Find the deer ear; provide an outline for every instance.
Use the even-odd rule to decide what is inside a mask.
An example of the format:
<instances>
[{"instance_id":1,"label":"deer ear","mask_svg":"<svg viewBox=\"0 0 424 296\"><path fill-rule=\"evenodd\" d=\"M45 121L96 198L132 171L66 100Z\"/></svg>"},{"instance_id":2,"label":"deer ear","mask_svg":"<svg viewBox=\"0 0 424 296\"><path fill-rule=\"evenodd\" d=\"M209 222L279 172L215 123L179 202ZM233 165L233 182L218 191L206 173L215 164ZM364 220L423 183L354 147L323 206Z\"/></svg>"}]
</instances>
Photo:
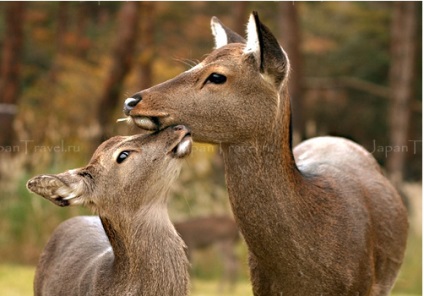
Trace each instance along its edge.
<instances>
[{"instance_id":1,"label":"deer ear","mask_svg":"<svg viewBox=\"0 0 424 296\"><path fill-rule=\"evenodd\" d=\"M86 187L82 176L75 173L75 170L71 170L57 175L40 175L33 178L28 181L26 186L31 192L35 193L60 206L66 206L83 202L81 197L86 194Z\"/></svg>"},{"instance_id":2,"label":"deer ear","mask_svg":"<svg viewBox=\"0 0 424 296\"><path fill-rule=\"evenodd\" d=\"M265 80L269 81L274 84L279 89L288 76L289 69L290 69L288 57L274 36L268 28L260 22L259 17L257 12L253 12L250 17L247 27L247 43L243 53L248 54L252 54L257 62L259 69Z\"/></svg>"},{"instance_id":3,"label":"deer ear","mask_svg":"<svg viewBox=\"0 0 424 296\"><path fill-rule=\"evenodd\" d=\"M215 47L216 49L226 45L230 43L246 43L246 40L238 34L233 31L221 23L221 21L216 17L212 17L211 22L211 27L213 35L215 39Z\"/></svg>"}]
</instances>

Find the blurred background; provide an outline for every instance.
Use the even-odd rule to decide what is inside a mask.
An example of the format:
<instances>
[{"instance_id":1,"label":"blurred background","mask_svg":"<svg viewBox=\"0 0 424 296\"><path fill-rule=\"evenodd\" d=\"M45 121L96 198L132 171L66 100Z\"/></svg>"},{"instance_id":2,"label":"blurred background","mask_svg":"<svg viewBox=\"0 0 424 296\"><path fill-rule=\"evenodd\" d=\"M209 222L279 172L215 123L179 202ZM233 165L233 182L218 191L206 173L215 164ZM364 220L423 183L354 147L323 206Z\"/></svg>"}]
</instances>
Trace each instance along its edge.
<instances>
[{"instance_id":1,"label":"blurred background","mask_svg":"<svg viewBox=\"0 0 424 296\"><path fill-rule=\"evenodd\" d=\"M319 135L335 135L349 138L363 145L378 161L402 194L410 214L410 231L406 258L393 295L421 295L422 238L421 234L422 156L422 2L119 2L0 2L0 295L31 295L34 266L53 229L64 219L87 212L79 208L59 208L37 196L28 193L24 185L31 176L43 173L55 173L85 165L100 142L113 135L138 133L137 129L115 121L122 115L122 102L135 92L171 78L199 62L214 47L209 18L215 15L226 25L243 35L250 11L257 10L263 22L272 30L288 53L292 68L289 86L293 104L294 142ZM210 217L194 237L220 229L217 217L231 217L225 185L222 161L217 147L196 144L172 193L170 212L173 221L180 223L200 217ZM231 225L204 246L193 245L193 295L251 295L248 279L246 248L241 239L236 239Z\"/></svg>"}]
</instances>

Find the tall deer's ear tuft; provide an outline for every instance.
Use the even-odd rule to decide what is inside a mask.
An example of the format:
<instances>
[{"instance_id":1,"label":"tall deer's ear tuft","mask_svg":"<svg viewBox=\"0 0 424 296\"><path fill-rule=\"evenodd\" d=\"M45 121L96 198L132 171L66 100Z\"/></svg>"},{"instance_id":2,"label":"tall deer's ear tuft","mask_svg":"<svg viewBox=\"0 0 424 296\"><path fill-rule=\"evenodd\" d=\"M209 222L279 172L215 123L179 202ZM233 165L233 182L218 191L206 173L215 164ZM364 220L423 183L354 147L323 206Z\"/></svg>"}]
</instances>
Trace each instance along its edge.
<instances>
[{"instance_id":1,"label":"tall deer's ear tuft","mask_svg":"<svg viewBox=\"0 0 424 296\"><path fill-rule=\"evenodd\" d=\"M213 35L215 39L215 48L217 49L230 43L246 43L245 39L221 23L221 22L218 18L214 17L212 17L211 22L211 27Z\"/></svg>"},{"instance_id":2,"label":"tall deer's ear tuft","mask_svg":"<svg viewBox=\"0 0 424 296\"><path fill-rule=\"evenodd\" d=\"M253 54L258 64L259 69L264 79L273 83L275 87L280 88L287 78L290 67L288 57L274 36L268 28L260 22L259 17L257 12L253 12L250 17L247 27L247 43L243 53L248 54Z\"/></svg>"}]
</instances>

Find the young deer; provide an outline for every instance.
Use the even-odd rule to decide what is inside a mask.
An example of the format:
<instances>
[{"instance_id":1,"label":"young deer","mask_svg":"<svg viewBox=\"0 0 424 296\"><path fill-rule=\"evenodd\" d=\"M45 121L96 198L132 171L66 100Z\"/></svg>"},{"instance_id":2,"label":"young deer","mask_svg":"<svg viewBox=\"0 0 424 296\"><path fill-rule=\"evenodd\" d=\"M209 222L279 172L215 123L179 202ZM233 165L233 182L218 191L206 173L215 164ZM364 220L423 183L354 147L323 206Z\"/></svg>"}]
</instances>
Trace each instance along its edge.
<instances>
[{"instance_id":1,"label":"young deer","mask_svg":"<svg viewBox=\"0 0 424 296\"><path fill-rule=\"evenodd\" d=\"M255 295L388 295L394 283L404 256L408 227L406 210L396 190L383 175L375 159L362 147L346 139L333 137L319 137L303 142L292 151L290 102L287 86L289 62L286 54L268 28L260 22L257 13L252 13L247 28L247 41L221 24L215 17L211 20L217 48L195 67L168 81L138 93L125 101L124 110L140 128L154 130L177 124L184 124L192 130L194 140L219 144L222 148L230 202L238 225L249 248L251 277Z\"/></svg>"},{"instance_id":2,"label":"young deer","mask_svg":"<svg viewBox=\"0 0 424 296\"><path fill-rule=\"evenodd\" d=\"M224 285L224 280L228 281L230 288L233 288L237 279L237 273L239 265L237 256L235 253L236 246L240 239L239 230L233 218L226 216L208 216L206 217L198 217L179 222L174 224L175 228L187 246L187 252L189 260L192 261L192 252L195 250L202 249L213 246L217 246L220 254L223 260L223 272L219 288L222 292Z\"/></svg>"},{"instance_id":3,"label":"young deer","mask_svg":"<svg viewBox=\"0 0 424 296\"><path fill-rule=\"evenodd\" d=\"M56 229L44 250L37 268L34 284L34 295L169 295L180 296L187 295L189 286L188 265L184 243L177 233L168 216L167 209L167 193L174 179L178 174L182 163L181 159L191 152L191 137L187 129L181 125L148 136L114 137L101 144L86 167L67 171L56 175L40 175L28 181L27 188L59 206L84 205L98 213L99 217L91 216L87 217L81 216L70 219L64 222Z\"/></svg>"}]
</instances>

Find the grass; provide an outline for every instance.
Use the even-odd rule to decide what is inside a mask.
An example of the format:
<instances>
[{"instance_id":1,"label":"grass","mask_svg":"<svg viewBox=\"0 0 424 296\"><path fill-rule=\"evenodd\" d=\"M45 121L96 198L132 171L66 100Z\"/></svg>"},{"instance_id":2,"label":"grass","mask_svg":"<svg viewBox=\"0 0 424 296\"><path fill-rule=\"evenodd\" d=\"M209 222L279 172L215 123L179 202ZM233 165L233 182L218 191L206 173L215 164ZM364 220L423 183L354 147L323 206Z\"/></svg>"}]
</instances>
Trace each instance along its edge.
<instances>
[{"instance_id":1,"label":"grass","mask_svg":"<svg viewBox=\"0 0 424 296\"><path fill-rule=\"evenodd\" d=\"M35 268L31 266L25 266L10 264L0 264L0 295L11 296L28 296L33 295L33 280ZM219 281L213 280L206 280L194 279L191 284L192 288L191 296L235 296L239 295L248 296L252 295L250 283L246 281L238 282L232 291L227 288L221 292L219 289Z\"/></svg>"},{"instance_id":2,"label":"grass","mask_svg":"<svg viewBox=\"0 0 424 296\"><path fill-rule=\"evenodd\" d=\"M250 282L246 281L239 281L233 289L226 288L221 290L219 281L215 280L194 279L191 283L192 287L190 296L239 296L249 296L253 295L251 287Z\"/></svg>"},{"instance_id":3,"label":"grass","mask_svg":"<svg viewBox=\"0 0 424 296\"><path fill-rule=\"evenodd\" d=\"M31 266L25 266L9 264L0 264L0 295L11 296L28 296L33 295L32 287L35 268ZM247 281L239 281L233 290L229 290L227 286L223 291L219 291L219 281L215 280L210 280L196 279L196 278L192 280L192 289L191 296L250 296L252 295L250 283ZM392 296L417 296L422 294L393 293Z\"/></svg>"},{"instance_id":4,"label":"grass","mask_svg":"<svg viewBox=\"0 0 424 296\"><path fill-rule=\"evenodd\" d=\"M422 291L422 244L421 237L416 236L412 231L409 233L409 237L407 247L403 264L398 276L394 289L393 288L394 293L409 293L413 294Z\"/></svg>"},{"instance_id":5,"label":"grass","mask_svg":"<svg viewBox=\"0 0 424 296\"><path fill-rule=\"evenodd\" d=\"M0 295L11 296L22 296L33 295L33 280L35 268L31 266L25 266L6 264L2 264L0 267Z\"/></svg>"}]
</instances>

